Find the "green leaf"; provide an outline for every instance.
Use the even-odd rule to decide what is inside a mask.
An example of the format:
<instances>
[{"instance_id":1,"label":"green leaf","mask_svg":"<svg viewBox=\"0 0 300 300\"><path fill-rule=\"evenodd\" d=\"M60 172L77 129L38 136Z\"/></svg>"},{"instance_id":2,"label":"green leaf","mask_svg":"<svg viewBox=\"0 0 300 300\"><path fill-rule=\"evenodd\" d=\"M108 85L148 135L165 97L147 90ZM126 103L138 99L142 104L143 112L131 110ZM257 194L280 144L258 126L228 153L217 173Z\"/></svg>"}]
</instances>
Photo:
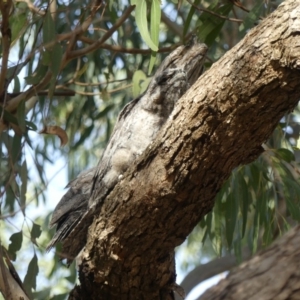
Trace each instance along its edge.
<instances>
[{"instance_id":1,"label":"green leaf","mask_svg":"<svg viewBox=\"0 0 300 300\"><path fill-rule=\"evenodd\" d=\"M137 26L140 31L140 33L145 42L150 48L150 49L154 51L158 51L158 45L155 45L155 44L152 40L149 34L148 28L147 13L147 1L145 0L140 0L136 2L135 17Z\"/></svg>"},{"instance_id":2,"label":"green leaf","mask_svg":"<svg viewBox=\"0 0 300 300\"><path fill-rule=\"evenodd\" d=\"M114 102L113 104L110 104L108 105L95 116L95 120L99 119L106 116L108 112L112 110L115 106Z\"/></svg>"},{"instance_id":3,"label":"green leaf","mask_svg":"<svg viewBox=\"0 0 300 300\"><path fill-rule=\"evenodd\" d=\"M266 226L264 227L264 231L262 239L263 243L263 247L265 247L271 244L273 239L273 229L272 222L269 222L268 226Z\"/></svg>"},{"instance_id":4,"label":"green leaf","mask_svg":"<svg viewBox=\"0 0 300 300\"><path fill-rule=\"evenodd\" d=\"M144 93L148 87L151 80L151 79L152 78L148 77L140 83L140 89L141 87L140 92L140 94Z\"/></svg>"},{"instance_id":5,"label":"green leaf","mask_svg":"<svg viewBox=\"0 0 300 300\"><path fill-rule=\"evenodd\" d=\"M10 255L12 260L15 261L16 257L16 252L20 250L22 245L23 238L23 234L21 230L20 232L15 233L11 235L10 239L11 243L9 244L8 251Z\"/></svg>"},{"instance_id":6,"label":"green leaf","mask_svg":"<svg viewBox=\"0 0 300 300\"><path fill-rule=\"evenodd\" d=\"M42 64L50 67L50 69L52 72L52 78L50 83L48 96L51 100L52 99L55 87L56 79L60 69L61 61L61 60L63 53L62 49L60 45L56 43L50 48L52 49L48 49L43 53L42 60ZM50 10L48 10L45 17L44 18L43 35L43 39L44 43L54 42L55 40L56 35L55 28L55 23L52 18Z\"/></svg>"},{"instance_id":7,"label":"green leaf","mask_svg":"<svg viewBox=\"0 0 300 300\"><path fill-rule=\"evenodd\" d=\"M38 84L44 77L48 69L48 66L43 64L44 63L39 63L34 73L26 77L25 78L27 84L29 85L33 84L32 85Z\"/></svg>"},{"instance_id":8,"label":"green leaf","mask_svg":"<svg viewBox=\"0 0 300 300\"><path fill-rule=\"evenodd\" d=\"M21 145L22 137L17 134L15 134L13 138L12 151L12 162L14 163L18 161L20 157L21 153Z\"/></svg>"},{"instance_id":9,"label":"green leaf","mask_svg":"<svg viewBox=\"0 0 300 300\"><path fill-rule=\"evenodd\" d=\"M32 296L33 294L33 299L38 300L50 299L50 294L52 290L52 289L50 286L49 288L45 288L41 291L33 293Z\"/></svg>"},{"instance_id":10,"label":"green leaf","mask_svg":"<svg viewBox=\"0 0 300 300\"><path fill-rule=\"evenodd\" d=\"M27 168L26 159L25 159L21 167L21 169L20 174L22 183L21 186L20 200L21 204L21 208L24 214L25 214L26 201L27 183L28 177L28 172Z\"/></svg>"},{"instance_id":11,"label":"green leaf","mask_svg":"<svg viewBox=\"0 0 300 300\"><path fill-rule=\"evenodd\" d=\"M151 54L149 65L148 70L148 75L150 75L153 69L155 62L156 62L157 52L152 51Z\"/></svg>"},{"instance_id":12,"label":"green leaf","mask_svg":"<svg viewBox=\"0 0 300 300\"><path fill-rule=\"evenodd\" d=\"M47 50L45 50L42 54L42 58L41 60L42 64L46 66L50 66L51 62L51 51Z\"/></svg>"},{"instance_id":13,"label":"green leaf","mask_svg":"<svg viewBox=\"0 0 300 300\"><path fill-rule=\"evenodd\" d=\"M39 270L38 265L38 259L36 255L35 253L32 259L29 264L27 272L24 279L24 285L28 293L31 294L32 288L35 290L36 290L36 278L38 274Z\"/></svg>"},{"instance_id":14,"label":"green leaf","mask_svg":"<svg viewBox=\"0 0 300 300\"><path fill-rule=\"evenodd\" d=\"M54 41L55 37L55 24L51 15L51 13L50 9L48 9L45 16L44 17L44 23L42 27L43 31L43 41L44 43L48 43Z\"/></svg>"},{"instance_id":15,"label":"green leaf","mask_svg":"<svg viewBox=\"0 0 300 300\"><path fill-rule=\"evenodd\" d=\"M11 30L11 46L13 46L16 42L22 35L27 28L27 17L26 13L22 13L22 14L13 15L10 19L9 21Z\"/></svg>"},{"instance_id":16,"label":"green leaf","mask_svg":"<svg viewBox=\"0 0 300 300\"><path fill-rule=\"evenodd\" d=\"M213 247L215 251L218 255L221 255L222 251L223 244L222 241L222 204L220 200L219 201L217 200L218 203L216 203L214 211L214 235L211 230L208 231L209 233L210 240L213 240Z\"/></svg>"},{"instance_id":17,"label":"green leaf","mask_svg":"<svg viewBox=\"0 0 300 300\"><path fill-rule=\"evenodd\" d=\"M15 195L13 191L11 186L8 186L6 189L6 191L5 196L6 194L5 203L5 207L8 207L9 208L9 212L13 212L14 211Z\"/></svg>"},{"instance_id":18,"label":"green leaf","mask_svg":"<svg viewBox=\"0 0 300 300\"><path fill-rule=\"evenodd\" d=\"M78 79L87 71L88 67L88 63L87 63L83 65L81 69L77 72L76 73L76 79Z\"/></svg>"},{"instance_id":19,"label":"green leaf","mask_svg":"<svg viewBox=\"0 0 300 300\"><path fill-rule=\"evenodd\" d=\"M280 158L289 163L292 161L295 161L295 157L293 152L287 149L283 148L279 149L276 149L275 152L279 158Z\"/></svg>"},{"instance_id":20,"label":"green leaf","mask_svg":"<svg viewBox=\"0 0 300 300\"><path fill-rule=\"evenodd\" d=\"M226 234L226 238L229 250L231 248L233 240L237 218L238 209L237 206L236 200L232 192L227 196L226 203L225 222Z\"/></svg>"},{"instance_id":21,"label":"green leaf","mask_svg":"<svg viewBox=\"0 0 300 300\"><path fill-rule=\"evenodd\" d=\"M26 127L25 116L26 118L25 109L25 100L22 100L19 104L17 108L17 118L19 126L19 127L23 133L26 131Z\"/></svg>"},{"instance_id":22,"label":"green leaf","mask_svg":"<svg viewBox=\"0 0 300 300\"><path fill-rule=\"evenodd\" d=\"M297 221L300 221L300 212L298 204L297 206L296 203L292 200L294 199L287 198L286 200L287 208L293 219Z\"/></svg>"},{"instance_id":23,"label":"green leaf","mask_svg":"<svg viewBox=\"0 0 300 300\"><path fill-rule=\"evenodd\" d=\"M60 69L63 52L61 47L59 44L55 44L55 45L52 51L51 52L51 58L50 69L52 72L52 77L49 88L49 92L48 95L50 99L52 99L55 88L57 76L58 76Z\"/></svg>"},{"instance_id":24,"label":"green leaf","mask_svg":"<svg viewBox=\"0 0 300 300\"><path fill-rule=\"evenodd\" d=\"M244 237L246 229L248 214L249 208L251 201L251 196L249 192L249 188L243 176L239 176L239 189L241 193L240 203L242 216L242 238Z\"/></svg>"},{"instance_id":25,"label":"green leaf","mask_svg":"<svg viewBox=\"0 0 300 300\"><path fill-rule=\"evenodd\" d=\"M21 86L20 81L17 75L16 77L15 75L14 80L14 87L13 92L15 93L19 93L21 89Z\"/></svg>"},{"instance_id":26,"label":"green leaf","mask_svg":"<svg viewBox=\"0 0 300 300\"><path fill-rule=\"evenodd\" d=\"M13 67L8 68L6 75L6 80L7 78L8 83L10 83L12 79L15 79L22 69L26 66L27 62L25 62L27 61L23 62L13 66Z\"/></svg>"},{"instance_id":27,"label":"green leaf","mask_svg":"<svg viewBox=\"0 0 300 300\"><path fill-rule=\"evenodd\" d=\"M108 5L110 12L112 9L112 8L114 1L112 0L107 1L109 2L109 7Z\"/></svg>"},{"instance_id":28,"label":"green leaf","mask_svg":"<svg viewBox=\"0 0 300 300\"><path fill-rule=\"evenodd\" d=\"M261 13L261 11L264 5L265 5L263 1L257 1L256 4L246 16L243 20L243 23L239 26L239 30L241 33L245 33L248 29L252 28L256 21L258 20Z\"/></svg>"},{"instance_id":29,"label":"green leaf","mask_svg":"<svg viewBox=\"0 0 300 300\"><path fill-rule=\"evenodd\" d=\"M283 181L285 189L287 195L285 199L286 199L287 209L291 215L294 220L300 221L300 187L299 183L294 181L294 179L286 178L284 178Z\"/></svg>"},{"instance_id":30,"label":"green leaf","mask_svg":"<svg viewBox=\"0 0 300 300\"><path fill-rule=\"evenodd\" d=\"M161 15L160 0L153 0L152 3L151 7L150 20L150 32L151 38L155 45L159 46L159 29L160 27ZM151 73L156 60L156 52L152 51L148 70L148 75L152 74Z\"/></svg>"},{"instance_id":31,"label":"green leaf","mask_svg":"<svg viewBox=\"0 0 300 300\"><path fill-rule=\"evenodd\" d=\"M51 61L50 68L52 72L54 77L56 78L60 70L61 61L63 56L63 52L62 48L59 44L55 44L55 45L52 51L51 52Z\"/></svg>"},{"instance_id":32,"label":"green leaf","mask_svg":"<svg viewBox=\"0 0 300 300\"><path fill-rule=\"evenodd\" d=\"M151 10L150 19L150 32L151 38L154 43L154 44L158 45L159 41L159 29L160 27L161 15L160 0L152 0Z\"/></svg>"},{"instance_id":33,"label":"green leaf","mask_svg":"<svg viewBox=\"0 0 300 300\"><path fill-rule=\"evenodd\" d=\"M254 190L257 191L258 191L261 178L261 172L256 163L253 163L249 165L250 169L250 174L251 184Z\"/></svg>"},{"instance_id":34,"label":"green leaf","mask_svg":"<svg viewBox=\"0 0 300 300\"><path fill-rule=\"evenodd\" d=\"M257 251L258 243L260 228L259 223L260 225L260 214L258 209L256 207L255 212L254 219L252 229L252 238L248 239L251 240L251 244L252 244L250 249L251 249L254 254ZM257 199L256 203L259 202L259 199Z\"/></svg>"},{"instance_id":35,"label":"green leaf","mask_svg":"<svg viewBox=\"0 0 300 300\"><path fill-rule=\"evenodd\" d=\"M240 263L243 261L242 252L242 248L241 237L239 236L240 237L236 239L233 244L234 250L235 255L237 259L237 262Z\"/></svg>"},{"instance_id":36,"label":"green leaf","mask_svg":"<svg viewBox=\"0 0 300 300\"><path fill-rule=\"evenodd\" d=\"M256 210L257 210L259 215L259 219L260 225L269 225L270 221L268 217L268 213L267 209L268 203L268 199L266 191L263 190L259 195L259 196L256 203Z\"/></svg>"},{"instance_id":37,"label":"green leaf","mask_svg":"<svg viewBox=\"0 0 300 300\"><path fill-rule=\"evenodd\" d=\"M226 20L210 14L206 12L203 12L198 20L202 23L198 27L199 34L199 38L200 40L205 42L208 46L212 45L215 40L215 39L219 34ZM218 15L227 16L232 9L233 5L234 4L228 4L220 6L220 7L214 3L210 5L208 9L213 12L217 13Z\"/></svg>"},{"instance_id":38,"label":"green leaf","mask_svg":"<svg viewBox=\"0 0 300 300\"><path fill-rule=\"evenodd\" d=\"M27 129L34 131L37 131L37 127L33 122L27 121L26 122L26 126L30 128Z\"/></svg>"},{"instance_id":39,"label":"green leaf","mask_svg":"<svg viewBox=\"0 0 300 300\"><path fill-rule=\"evenodd\" d=\"M94 128L94 123L92 123L91 126L90 126L86 128L78 141L74 146L74 150L75 149L79 146L89 137L91 133Z\"/></svg>"},{"instance_id":40,"label":"green leaf","mask_svg":"<svg viewBox=\"0 0 300 300\"><path fill-rule=\"evenodd\" d=\"M191 21L196 9L194 6L191 6L190 10L186 19L184 23L183 36L184 37L185 37L188 31ZM193 4L197 6L198 6L201 0L195 0Z\"/></svg>"},{"instance_id":41,"label":"green leaf","mask_svg":"<svg viewBox=\"0 0 300 300\"><path fill-rule=\"evenodd\" d=\"M32 241L36 244L36 239L40 237L41 233L42 233L41 226L35 223L34 222L31 230L31 237Z\"/></svg>"},{"instance_id":42,"label":"green leaf","mask_svg":"<svg viewBox=\"0 0 300 300\"><path fill-rule=\"evenodd\" d=\"M18 125L18 121L17 118L10 113L4 109L4 114L3 112L4 119L5 121L13 123L13 124ZM2 114L2 108L0 105L0 114Z\"/></svg>"},{"instance_id":43,"label":"green leaf","mask_svg":"<svg viewBox=\"0 0 300 300\"><path fill-rule=\"evenodd\" d=\"M141 82L145 80L146 80L147 76L146 75L143 71L139 70L137 70L133 75L133 80L132 78L133 83L132 88L133 97L135 98L140 95L141 89Z\"/></svg>"}]
</instances>

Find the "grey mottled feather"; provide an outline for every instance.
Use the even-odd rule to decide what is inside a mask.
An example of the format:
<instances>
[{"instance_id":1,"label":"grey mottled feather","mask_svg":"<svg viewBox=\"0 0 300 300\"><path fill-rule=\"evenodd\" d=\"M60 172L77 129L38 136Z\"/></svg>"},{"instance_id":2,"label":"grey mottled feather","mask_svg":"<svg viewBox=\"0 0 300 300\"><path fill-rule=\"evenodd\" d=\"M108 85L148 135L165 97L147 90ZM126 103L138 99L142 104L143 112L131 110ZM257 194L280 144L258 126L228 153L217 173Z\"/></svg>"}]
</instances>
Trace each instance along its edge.
<instances>
[{"instance_id":1,"label":"grey mottled feather","mask_svg":"<svg viewBox=\"0 0 300 300\"><path fill-rule=\"evenodd\" d=\"M170 115L176 102L197 79L201 75L207 47L203 44L199 44L193 39L189 45L178 47L165 59L153 77L145 93L126 105L119 116L110 140L97 167L82 173L68 185L69 189L55 209L49 226L57 225L57 231L48 246L48 250L60 241L64 242L61 256L71 262L85 245L87 236L88 228L93 220L94 214L98 212L104 200L130 165L140 156L153 140Z\"/></svg>"}]
</instances>

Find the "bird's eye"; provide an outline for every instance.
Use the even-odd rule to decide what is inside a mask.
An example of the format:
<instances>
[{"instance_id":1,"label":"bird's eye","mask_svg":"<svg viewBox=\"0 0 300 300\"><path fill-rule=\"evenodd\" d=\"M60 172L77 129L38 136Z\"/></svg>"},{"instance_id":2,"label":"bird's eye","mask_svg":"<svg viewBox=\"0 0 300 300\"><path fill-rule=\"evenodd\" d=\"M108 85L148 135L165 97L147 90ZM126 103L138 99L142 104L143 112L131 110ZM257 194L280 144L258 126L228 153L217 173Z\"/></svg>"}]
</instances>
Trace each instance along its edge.
<instances>
[{"instance_id":1,"label":"bird's eye","mask_svg":"<svg viewBox=\"0 0 300 300\"><path fill-rule=\"evenodd\" d=\"M170 72L164 72L162 75L157 78L157 84L159 85L163 85L167 83L174 74Z\"/></svg>"},{"instance_id":2,"label":"bird's eye","mask_svg":"<svg viewBox=\"0 0 300 300\"><path fill-rule=\"evenodd\" d=\"M157 83L160 85L166 84L168 80L170 77L165 75L162 75L159 79Z\"/></svg>"}]
</instances>

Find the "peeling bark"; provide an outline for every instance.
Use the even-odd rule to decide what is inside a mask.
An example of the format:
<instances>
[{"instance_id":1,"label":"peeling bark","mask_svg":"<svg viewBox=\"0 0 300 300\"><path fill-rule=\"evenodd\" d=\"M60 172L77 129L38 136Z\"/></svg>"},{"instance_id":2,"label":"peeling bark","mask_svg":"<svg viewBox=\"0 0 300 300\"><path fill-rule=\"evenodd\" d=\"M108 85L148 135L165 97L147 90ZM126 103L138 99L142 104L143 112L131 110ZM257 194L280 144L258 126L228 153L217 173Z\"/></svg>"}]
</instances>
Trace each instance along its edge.
<instances>
[{"instance_id":1,"label":"peeling bark","mask_svg":"<svg viewBox=\"0 0 300 300\"><path fill-rule=\"evenodd\" d=\"M171 117L153 144L146 151L136 164L132 166L106 199L99 215L90 227L87 245L82 255L82 263L79 269L80 284L70 293L70 299L172 299L175 287L174 248L182 243L198 222L212 209L217 192L235 167L251 162L264 150L260 146L270 135L285 113L292 110L298 102L300 95L300 0L287 0L273 13L247 34L243 40L211 67L188 91L180 100L175 108Z\"/></svg>"}]
</instances>

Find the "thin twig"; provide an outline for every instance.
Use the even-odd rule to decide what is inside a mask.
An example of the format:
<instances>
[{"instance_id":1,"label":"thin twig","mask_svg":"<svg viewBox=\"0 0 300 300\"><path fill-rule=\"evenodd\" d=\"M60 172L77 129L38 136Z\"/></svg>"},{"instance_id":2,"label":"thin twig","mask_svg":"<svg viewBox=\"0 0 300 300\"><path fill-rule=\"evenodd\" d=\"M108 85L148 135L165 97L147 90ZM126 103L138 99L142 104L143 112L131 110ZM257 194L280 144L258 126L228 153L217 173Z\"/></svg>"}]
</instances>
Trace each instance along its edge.
<instances>
[{"instance_id":1,"label":"thin twig","mask_svg":"<svg viewBox=\"0 0 300 300\"><path fill-rule=\"evenodd\" d=\"M84 82L74 81L74 84L81 86L89 86L87 87L95 86L106 85L114 83L120 83L129 79L121 79L119 80L114 80L105 82L93 83L88 83Z\"/></svg>"},{"instance_id":2,"label":"thin twig","mask_svg":"<svg viewBox=\"0 0 300 300\"><path fill-rule=\"evenodd\" d=\"M53 92L53 95L56 96L73 96L75 95L75 91L69 89L67 90L57 90ZM42 91L37 91L36 95L39 96L47 96L49 92L48 90L40 90ZM15 93L10 93L7 95L13 98L18 96L22 94L22 92L19 92Z\"/></svg>"},{"instance_id":3,"label":"thin twig","mask_svg":"<svg viewBox=\"0 0 300 300\"><path fill-rule=\"evenodd\" d=\"M18 105L22 100L27 99L36 94L37 94L37 92L45 87L50 81L52 77L52 72L48 70L43 79L39 84L30 88L25 92L21 93L21 94L14 98L9 101L6 107L7 112L11 112L16 109Z\"/></svg>"},{"instance_id":4,"label":"thin twig","mask_svg":"<svg viewBox=\"0 0 300 300\"><path fill-rule=\"evenodd\" d=\"M186 1L196 9L199 11L208 13L219 18L234 22L241 23L243 23L243 20L239 19L231 18L229 18L225 16L220 15L212 11L208 10L207 9L198 7L198 6L191 2L191 0L188 0Z\"/></svg>"},{"instance_id":5,"label":"thin twig","mask_svg":"<svg viewBox=\"0 0 300 300\"><path fill-rule=\"evenodd\" d=\"M244 6L242 4L239 0L229 0L230 2L234 4L234 6L235 6L248 13L250 13L250 10L248 9ZM260 20L263 20L263 17L259 17Z\"/></svg>"},{"instance_id":6,"label":"thin twig","mask_svg":"<svg viewBox=\"0 0 300 300\"><path fill-rule=\"evenodd\" d=\"M57 35L55 40L51 41L47 43L43 43L36 48L31 51L27 56L25 60L28 61L38 52L44 51L44 50L53 48L54 45L59 42L65 41L69 41L72 36L75 35L79 35L85 32L91 24L96 24L100 22L101 20L99 19L95 20L91 23L88 23L88 20L90 20L90 15L82 24L82 25L67 33Z\"/></svg>"},{"instance_id":7,"label":"thin twig","mask_svg":"<svg viewBox=\"0 0 300 300\"><path fill-rule=\"evenodd\" d=\"M6 77L8 62L9 56L9 52L11 40L11 30L9 26L9 18L10 12L12 5L13 5L11 0L6 0L8 1L0 1L0 9L2 16L1 28L2 42L2 58L1 56L2 63L0 77L0 95L1 95L5 92L6 88Z\"/></svg>"},{"instance_id":8,"label":"thin twig","mask_svg":"<svg viewBox=\"0 0 300 300\"><path fill-rule=\"evenodd\" d=\"M86 31L91 24L95 25L96 24L102 21L101 19L93 20L89 17L81 24L82 25L75 28L75 29L67 33L64 33L57 35L57 41L60 41L69 40L72 35L79 35ZM90 21L94 21L93 22L89 23ZM45 47L45 45L42 46Z\"/></svg>"},{"instance_id":9,"label":"thin twig","mask_svg":"<svg viewBox=\"0 0 300 300\"><path fill-rule=\"evenodd\" d=\"M151 49L126 48L122 47L118 45L113 45L105 43L104 42L101 46L102 49L105 49L116 52L134 54L141 54L145 55L153 53ZM168 47L161 48L157 51L160 53L163 53L172 51L175 48L181 44L182 43L177 43L173 45ZM92 39L82 35L78 37L78 40L91 45L95 43L96 42Z\"/></svg>"},{"instance_id":10,"label":"thin twig","mask_svg":"<svg viewBox=\"0 0 300 300\"><path fill-rule=\"evenodd\" d=\"M79 30L72 31L73 33L69 39L68 45L64 56L62 60L62 65L65 65L77 39L76 40L77 35L78 35L86 31L92 23L93 20L96 13L100 8L102 4L102 2L98 3L100 2L98 0L94 0L92 4L92 9L90 14L85 21L81 24L77 26Z\"/></svg>"},{"instance_id":11,"label":"thin twig","mask_svg":"<svg viewBox=\"0 0 300 300\"><path fill-rule=\"evenodd\" d=\"M229 0L232 4L233 2L233 5L248 13L251 11L246 8L246 6L245 8L239 0Z\"/></svg>"},{"instance_id":12,"label":"thin twig","mask_svg":"<svg viewBox=\"0 0 300 300\"><path fill-rule=\"evenodd\" d=\"M121 90L124 90L132 86L132 84L130 84L117 88L105 91L109 94L111 94ZM77 94L87 96L95 96L102 95L102 92L86 92L76 91Z\"/></svg>"},{"instance_id":13,"label":"thin twig","mask_svg":"<svg viewBox=\"0 0 300 300\"><path fill-rule=\"evenodd\" d=\"M107 31L100 40L99 40L95 42L91 45L79 50L75 50L70 53L68 57L68 61L69 61L77 57L80 57L97 49L100 48L105 41L112 36L112 35L127 19L133 10L134 10L135 6L133 5L134 6L129 6L124 13L114 25L114 26Z\"/></svg>"}]
</instances>

